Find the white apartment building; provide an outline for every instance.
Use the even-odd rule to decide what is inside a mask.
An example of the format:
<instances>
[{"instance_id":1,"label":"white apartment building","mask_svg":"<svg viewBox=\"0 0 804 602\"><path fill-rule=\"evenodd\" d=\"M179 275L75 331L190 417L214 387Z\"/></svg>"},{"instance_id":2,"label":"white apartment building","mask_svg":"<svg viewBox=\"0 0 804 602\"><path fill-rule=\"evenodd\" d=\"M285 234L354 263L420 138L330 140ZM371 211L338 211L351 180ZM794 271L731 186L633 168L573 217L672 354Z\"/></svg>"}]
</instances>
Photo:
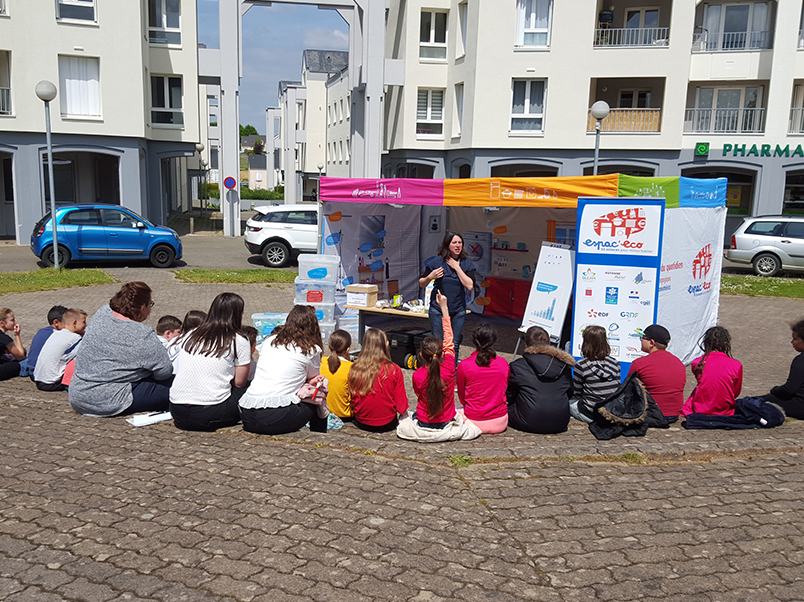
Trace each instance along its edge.
<instances>
[{"instance_id":1,"label":"white apartment building","mask_svg":"<svg viewBox=\"0 0 804 602\"><path fill-rule=\"evenodd\" d=\"M123 205L154 221L164 223L169 212L187 209L192 191L185 158L193 156L199 138L199 117L196 6L194 0L134 0L114 3L97 0L0 0L0 235L26 245L36 221L49 210L44 107L33 91L40 80L51 80L59 91L51 103L56 199L58 203L111 203Z\"/></svg>"},{"instance_id":2,"label":"white apartment building","mask_svg":"<svg viewBox=\"0 0 804 602\"><path fill-rule=\"evenodd\" d=\"M327 80L326 145L326 175L333 177L351 177L350 167L351 149L351 90L349 86L348 67L333 75Z\"/></svg>"},{"instance_id":3,"label":"white apartment building","mask_svg":"<svg viewBox=\"0 0 804 602\"><path fill-rule=\"evenodd\" d=\"M512 176L576 176L593 173L594 121L588 110L596 100L605 100L612 109L602 124L600 172L650 176L728 177L730 214L767 214L804 208L804 48L802 0L766 1L586 0L390 0L386 34L386 58L404 60L404 86L389 88L385 100L384 177L442 178Z\"/></svg>"}]
</instances>

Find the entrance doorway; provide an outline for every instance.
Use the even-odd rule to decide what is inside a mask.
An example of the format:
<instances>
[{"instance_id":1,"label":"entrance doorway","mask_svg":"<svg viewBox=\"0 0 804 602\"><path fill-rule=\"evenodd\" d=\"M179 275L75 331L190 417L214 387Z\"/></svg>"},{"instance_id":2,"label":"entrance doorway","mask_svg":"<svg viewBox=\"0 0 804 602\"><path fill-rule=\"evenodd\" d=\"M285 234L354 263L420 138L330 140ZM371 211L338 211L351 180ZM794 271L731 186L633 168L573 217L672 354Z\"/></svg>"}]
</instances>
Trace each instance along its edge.
<instances>
[{"instance_id":1,"label":"entrance doorway","mask_svg":"<svg viewBox=\"0 0 804 602\"><path fill-rule=\"evenodd\" d=\"M7 153L0 153L0 239L4 239L15 238L16 233L15 231L16 223L14 205L12 164L12 156Z\"/></svg>"}]
</instances>

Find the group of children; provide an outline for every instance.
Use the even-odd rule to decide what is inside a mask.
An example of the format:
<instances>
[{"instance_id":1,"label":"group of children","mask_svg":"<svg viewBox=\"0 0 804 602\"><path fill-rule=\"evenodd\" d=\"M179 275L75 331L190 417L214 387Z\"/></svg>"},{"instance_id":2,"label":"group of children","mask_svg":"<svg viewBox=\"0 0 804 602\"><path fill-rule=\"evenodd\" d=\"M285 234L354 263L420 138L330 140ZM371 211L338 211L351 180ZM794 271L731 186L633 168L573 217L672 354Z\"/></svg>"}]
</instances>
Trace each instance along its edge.
<instances>
[{"instance_id":1,"label":"group of children","mask_svg":"<svg viewBox=\"0 0 804 602\"><path fill-rule=\"evenodd\" d=\"M263 341L255 362L257 330L242 324L244 300L232 292L217 296L207 313L192 310L181 320L169 314L159 319L155 332L142 325L141 337L157 337L165 356L156 351L148 366L130 366L128 397L147 404L128 402L112 409L93 408L82 392L69 391L74 410L90 415L117 415L145 408L170 410L177 428L208 431L242 422L246 431L264 434L282 434L304 427L325 431L329 413L366 431L383 432L402 428L400 422L411 422L419 429L439 431L470 423L477 433L501 433L509 426L531 433L557 433L566 430L571 417L591 424L597 406L618 390L621 381L620 364L611 357L605 329L595 325L584 328L580 361L551 345L547 331L534 326L525 333L525 353L510 364L495 352L496 330L488 323L479 324L473 334L475 351L456 366L454 343L446 296L436 293L442 319L443 338L424 337L418 355L420 366L412 376L416 411L409 413L409 400L401 370L391 359L384 331L367 329L358 358L350 360L351 336L341 329L331 334L326 358L314 309L295 305L286 322ZM708 329L701 340L702 356L691 363L697 386L685 401L686 369L679 359L667 351L671 333L656 323L646 328L641 343L646 355L632 362L629 373L638 376L669 423L682 414L732 415L742 386L742 365L732 357L729 331L719 326ZM73 371L84 381L92 382L87 362L92 352L86 351L82 364L82 338L87 328L87 313L56 305L48 314L49 325L36 333L27 356L20 339L20 328L11 309L0 309L0 380L27 372L41 391L67 390ZM782 407L791 416L804 418L804 323L792 324L793 347L802 354L793 361L789 381L764 397ZM128 283L96 316L139 323L148 318L153 302L145 283ZM115 351L103 360L113 363L105 369L113 371ZM453 438L467 438L465 429ZM456 410L455 391L462 407Z\"/></svg>"}]
</instances>

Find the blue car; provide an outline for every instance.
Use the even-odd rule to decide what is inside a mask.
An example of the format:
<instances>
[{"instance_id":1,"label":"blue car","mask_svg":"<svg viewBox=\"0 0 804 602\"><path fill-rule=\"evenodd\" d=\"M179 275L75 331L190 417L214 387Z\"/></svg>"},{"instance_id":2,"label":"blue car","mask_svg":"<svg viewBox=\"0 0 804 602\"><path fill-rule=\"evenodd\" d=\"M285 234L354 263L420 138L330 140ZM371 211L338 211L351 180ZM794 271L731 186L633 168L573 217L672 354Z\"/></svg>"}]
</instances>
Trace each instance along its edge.
<instances>
[{"instance_id":1,"label":"blue car","mask_svg":"<svg viewBox=\"0 0 804 602\"><path fill-rule=\"evenodd\" d=\"M159 268L171 267L175 260L182 257L182 243L177 233L170 228L157 226L128 209L115 205L87 204L83 205L61 205L56 208L58 223L57 233L59 252L59 267L65 267L73 260L106 260L149 259L152 265ZM47 266L54 266L53 237L51 215L49 211L35 226L31 238L31 250Z\"/></svg>"}]
</instances>

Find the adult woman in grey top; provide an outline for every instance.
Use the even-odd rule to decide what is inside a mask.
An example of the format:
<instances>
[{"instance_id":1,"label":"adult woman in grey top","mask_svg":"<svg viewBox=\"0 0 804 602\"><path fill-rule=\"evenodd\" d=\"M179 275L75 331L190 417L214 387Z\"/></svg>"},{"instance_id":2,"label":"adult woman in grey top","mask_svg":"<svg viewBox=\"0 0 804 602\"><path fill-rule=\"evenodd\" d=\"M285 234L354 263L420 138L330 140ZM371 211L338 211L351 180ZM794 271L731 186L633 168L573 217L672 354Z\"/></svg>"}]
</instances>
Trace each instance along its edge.
<instances>
[{"instance_id":1,"label":"adult woman in grey top","mask_svg":"<svg viewBox=\"0 0 804 602\"><path fill-rule=\"evenodd\" d=\"M170 386L173 378L173 368L167 352L153 329L141 323L149 317L153 304L150 287L143 282L130 282L123 285L119 292L95 314L88 326L75 362L75 372L69 387L69 399L74 411L88 416L105 417L144 411L168 410Z\"/></svg>"}]
</instances>

